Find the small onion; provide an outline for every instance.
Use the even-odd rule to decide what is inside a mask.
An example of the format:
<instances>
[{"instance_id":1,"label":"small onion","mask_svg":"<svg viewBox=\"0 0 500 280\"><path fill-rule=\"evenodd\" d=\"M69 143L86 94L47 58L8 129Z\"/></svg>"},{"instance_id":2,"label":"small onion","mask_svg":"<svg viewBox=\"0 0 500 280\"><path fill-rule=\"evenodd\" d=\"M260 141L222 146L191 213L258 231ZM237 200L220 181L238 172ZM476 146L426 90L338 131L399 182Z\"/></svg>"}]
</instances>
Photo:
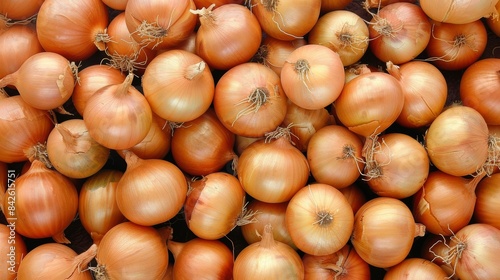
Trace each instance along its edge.
<instances>
[{"instance_id":1,"label":"small onion","mask_svg":"<svg viewBox=\"0 0 500 280\"><path fill-rule=\"evenodd\" d=\"M428 260L423 259L419 258L408 258L403 261L395 266L391 267L384 275L384 280L396 280L405 279L409 280L430 279L446 279L448 274L436 264Z\"/></svg>"},{"instance_id":2,"label":"small onion","mask_svg":"<svg viewBox=\"0 0 500 280\"><path fill-rule=\"evenodd\" d=\"M262 234L262 241L251 244L246 247L239 253L234 262L233 275L233 280L250 279L290 279L299 280L304 279L304 267L301 259L298 253L291 247L281 242L274 240L272 232L272 226L267 225Z\"/></svg>"},{"instance_id":3,"label":"small onion","mask_svg":"<svg viewBox=\"0 0 500 280\"><path fill-rule=\"evenodd\" d=\"M0 224L0 275L1 279L9 280L13 280L17 278L17 273L21 260L25 257L28 252L25 242L21 235L15 232L15 221L7 221L7 225L3 224Z\"/></svg>"}]
</instances>

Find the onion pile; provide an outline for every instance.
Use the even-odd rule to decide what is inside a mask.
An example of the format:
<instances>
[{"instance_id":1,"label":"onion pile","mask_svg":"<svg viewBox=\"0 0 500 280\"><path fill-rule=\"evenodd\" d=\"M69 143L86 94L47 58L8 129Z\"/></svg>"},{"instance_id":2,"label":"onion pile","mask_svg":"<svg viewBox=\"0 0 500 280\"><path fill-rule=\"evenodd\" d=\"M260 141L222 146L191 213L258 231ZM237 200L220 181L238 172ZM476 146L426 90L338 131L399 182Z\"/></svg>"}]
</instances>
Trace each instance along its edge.
<instances>
[{"instance_id":1,"label":"onion pile","mask_svg":"<svg viewBox=\"0 0 500 280\"><path fill-rule=\"evenodd\" d=\"M498 212L500 161L500 121L499 0L420 0L250 0L148 0L25 0L21 5L13 0L0 0L0 220L0 279L146 279L404 279L495 279L500 273L496 260L500 253Z\"/></svg>"}]
</instances>

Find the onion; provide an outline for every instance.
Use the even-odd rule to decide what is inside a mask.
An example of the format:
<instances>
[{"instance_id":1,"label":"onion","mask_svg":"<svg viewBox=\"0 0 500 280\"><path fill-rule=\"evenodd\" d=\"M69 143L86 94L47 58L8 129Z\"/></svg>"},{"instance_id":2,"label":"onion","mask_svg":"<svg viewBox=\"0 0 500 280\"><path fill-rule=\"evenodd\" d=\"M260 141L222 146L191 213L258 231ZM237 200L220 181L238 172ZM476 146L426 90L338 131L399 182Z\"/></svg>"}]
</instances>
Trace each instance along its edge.
<instances>
[{"instance_id":1,"label":"onion","mask_svg":"<svg viewBox=\"0 0 500 280\"><path fill-rule=\"evenodd\" d=\"M196 53L213 69L227 70L242 63L247 62L252 58L257 51L260 45L262 34L261 27L254 13L242 5L236 4L227 4L214 8L215 3L206 8L204 7L199 10L190 12L199 15L200 26L197 31L196 40Z\"/></svg>"},{"instance_id":2,"label":"onion","mask_svg":"<svg viewBox=\"0 0 500 280\"><path fill-rule=\"evenodd\" d=\"M176 164L181 170L191 175L206 175L220 170L229 162L235 159L236 155L233 149L235 138L234 134L224 127L217 117L213 109L209 109L203 114L194 120L182 124L174 129L174 133L171 140L171 153Z\"/></svg>"},{"instance_id":3,"label":"onion","mask_svg":"<svg viewBox=\"0 0 500 280\"><path fill-rule=\"evenodd\" d=\"M289 201L297 191L306 185L309 177L309 167L306 156L291 144L291 137L287 128L279 128L264 139L254 142L243 151L238 160L237 169L238 177L242 187L250 196L261 201L271 203L277 203Z\"/></svg>"},{"instance_id":4,"label":"onion","mask_svg":"<svg viewBox=\"0 0 500 280\"><path fill-rule=\"evenodd\" d=\"M369 30L367 25L359 15L353 12L346 10L338 10L323 14L308 35L308 40L309 44L316 44L323 45L338 53L344 66L349 66L359 61L366 52L368 48L369 38Z\"/></svg>"},{"instance_id":5,"label":"onion","mask_svg":"<svg viewBox=\"0 0 500 280\"><path fill-rule=\"evenodd\" d=\"M8 206L12 204L12 197L14 197L15 205L14 210L7 213L7 219L12 218L16 218L16 231L22 235L29 238L43 238L52 237L57 243L71 243L64 235L64 230L68 227L73 220L77 212L78 206L78 194L74 184L67 178L56 171L49 169L41 162L35 159L27 172L17 178L13 184L15 184L15 188L14 192L5 193L3 204L3 209L8 209Z\"/></svg>"},{"instance_id":6,"label":"onion","mask_svg":"<svg viewBox=\"0 0 500 280\"><path fill-rule=\"evenodd\" d=\"M367 199L366 195L364 191L359 185L360 184L353 184L349 186L338 190L344 195L351 206L352 207L354 215L364 203L366 203Z\"/></svg>"},{"instance_id":7,"label":"onion","mask_svg":"<svg viewBox=\"0 0 500 280\"><path fill-rule=\"evenodd\" d=\"M388 133L378 139L378 148L373 157L375 164L371 165L367 171L365 168L365 178L370 189L379 196L386 196L401 199L409 197L418 192L425 182L429 173L430 166L427 152L423 146L415 139L405 134L399 133Z\"/></svg>"},{"instance_id":8,"label":"onion","mask_svg":"<svg viewBox=\"0 0 500 280\"><path fill-rule=\"evenodd\" d=\"M137 225L131 222L125 222L117 225L110 229L103 237L98 247L96 256L97 266L90 268L94 273L95 279L119 279L123 280L142 279L161 279L166 272L169 259L168 251L166 242L168 237L162 235L159 231L152 227L143 226Z\"/></svg>"},{"instance_id":9,"label":"onion","mask_svg":"<svg viewBox=\"0 0 500 280\"><path fill-rule=\"evenodd\" d=\"M258 20L264 32L268 35L277 39L284 40L292 40L303 37L305 35L311 30L319 18L321 7L321 0L284 0L280 1L264 0L252 0L249 4L252 8L252 12Z\"/></svg>"},{"instance_id":10,"label":"onion","mask_svg":"<svg viewBox=\"0 0 500 280\"><path fill-rule=\"evenodd\" d=\"M406 2L397 2L385 6L379 10L377 14L372 14L373 18L369 24L370 49L377 58L385 62L391 61L395 64L401 64L412 60L425 50L431 36L431 24L423 10L418 5Z\"/></svg>"},{"instance_id":11,"label":"onion","mask_svg":"<svg viewBox=\"0 0 500 280\"><path fill-rule=\"evenodd\" d=\"M214 80L212 74L204 61L197 55L187 51L181 50L171 50L163 53L154 58L148 66L142 78L142 85L144 90L144 94L151 107L152 111L164 119L174 122L185 122L193 120L202 115L210 106L212 102L214 94Z\"/></svg>"},{"instance_id":12,"label":"onion","mask_svg":"<svg viewBox=\"0 0 500 280\"><path fill-rule=\"evenodd\" d=\"M439 266L446 274L448 279L459 280L453 271L454 270L450 263L446 263L441 256L445 256L448 252L449 247L446 245L449 243L450 237L446 236L435 235L430 233L424 237L421 248L421 252L417 256L430 261L435 264Z\"/></svg>"},{"instance_id":13,"label":"onion","mask_svg":"<svg viewBox=\"0 0 500 280\"><path fill-rule=\"evenodd\" d=\"M410 128L417 128L427 126L441 113L446 103L448 95L448 89L446 81L440 70L428 62L414 60L398 66L390 62L386 63L388 72L400 82L404 96L404 105L402 111L396 121L400 125Z\"/></svg>"},{"instance_id":14,"label":"onion","mask_svg":"<svg viewBox=\"0 0 500 280\"><path fill-rule=\"evenodd\" d=\"M233 254L225 244L217 240L206 240L198 238L194 238L185 243L175 242L169 239L167 244L168 248L173 255L174 259L173 276L176 280L207 279L232 279L233 269Z\"/></svg>"},{"instance_id":15,"label":"onion","mask_svg":"<svg viewBox=\"0 0 500 280\"><path fill-rule=\"evenodd\" d=\"M488 177L483 178L478 184L476 188L476 194L477 198L475 203L474 212L473 216L475 221L479 223L485 223L493 226L500 229L500 222L497 218L498 214L500 210L499 204L497 203L500 196L500 192L498 186L500 182L500 173L496 173Z\"/></svg>"},{"instance_id":16,"label":"onion","mask_svg":"<svg viewBox=\"0 0 500 280\"><path fill-rule=\"evenodd\" d=\"M86 179L81 188L79 195L79 208L78 212L80 221L85 230L89 233L94 243L99 244L104 234L117 224L125 221L125 218L118 208L116 200L116 190L117 184L123 174L121 171L108 169L104 169Z\"/></svg>"},{"instance_id":17,"label":"onion","mask_svg":"<svg viewBox=\"0 0 500 280\"><path fill-rule=\"evenodd\" d=\"M58 53L70 60L84 60L90 58L98 49L103 50L104 48L103 36L108 25L108 11L104 3L99 0L86 0L74 1L74 0L62 2L57 0L44 0L37 15L37 30L38 38L45 51Z\"/></svg>"},{"instance_id":18,"label":"onion","mask_svg":"<svg viewBox=\"0 0 500 280\"><path fill-rule=\"evenodd\" d=\"M488 125L500 125L500 113L498 104L500 103L500 97L498 93L500 90L500 58L488 58L477 61L466 69L462 76L460 83L460 98L462 101L463 105L472 107L482 115ZM488 102L484 102L484 100L488 100Z\"/></svg>"},{"instance_id":19,"label":"onion","mask_svg":"<svg viewBox=\"0 0 500 280\"><path fill-rule=\"evenodd\" d=\"M343 126L337 125L329 125L320 129L312 136L306 153L312 175L317 182L328 184L339 189L347 187L355 182L360 176L360 174L364 167L364 163L361 158L361 154L363 145L362 141L360 137Z\"/></svg>"},{"instance_id":20,"label":"onion","mask_svg":"<svg viewBox=\"0 0 500 280\"><path fill-rule=\"evenodd\" d=\"M393 280L406 279L410 280L425 279L446 279L448 275L447 275L445 271L431 261L419 258L408 258L403 261L395 266L391 267L384 275L384 280Z\"/></svg>"},{"instance_id":21,"label":"onion","mask_svg":"<svg viewBox=\"0 0 500 280\"><path fill-rule=\"evenodd\" d=\"M351 245L347 244L343 247L334 253L328 255L320 256L305 254L301 257L304 265L305 276L304 280L336 279L334 280L351 279L370 279L370 266L362 259L358 255Z\"/></svg>"},{"instance_id":22,"label":"onion","mask_svg":"<svg viewBox=\"0 0 500 280\"><path fill-rule=\"evenodd\" d=\"M25 242L19 234L15 230L15 221L11 221L7 220L7 224L0 224L0 243L2 244L0 247L0 262L2 263L1 267L0 276L3 279L8 280L12 280L16 279L17 275L18 268L21 261L26 255L28 251Z\"/></svg>"},{"instance_id":23,"label":"onion","mask_svg":"<svg viewBox=\"0 0 500 280\"><path fill-rule=\"evenodd\" d=\"M44 143L54 126L50 118L49 114L45 111L33 108L24 101L20 95L0 99L0 161L8 163L27 161L30 150L39 143Z\"/></svg>"},{"instance_id":24,"label":"onion","mask_svg":"<svg viewBox=\"0 0 500 280\"><path fill-rule=\"evenodd\" d=\"M495 17L495 13L494 12L493 16L488 17L486 20L486 22L491 31L495 34L495 35L500 37L500 16L496 16ZM496 13L498 15L500 15L500 1L495 5Z\"/></svg>"},{"instance_id":25,"label":"onion","mask_svg":"<svg viewBox=\"0 0 500 280\"><path fill-rule=\"evenodd\" d=\"M187 192L187 183L183 173L178 167L168 161L157 159L141 159L131 152L125 152L125 159L128 167L118 182L116 189L116 201L121 213L130 221L140 225L151 226L165 222L171 219L179 212L183 205Z\"/></svg>"},{"instance_id":26,"label":"onion","mask_svg":"<svg viewBox=\"0 0 500 280\"><path fill-rule=\"evenodd\" d=\"M188 227L197 237L210 240L219 239L231 232L235 227L243 225L252 221L252 217L254 213L247 211L245 207L245 193L240 184L237 178L230 174L223 172L215 172L205 176L201 179L191 182L190 189L184 204L184 209L185 219Z\"/></svg>"},{"instance_id":27,"label":"onion","mask_svg":"<svg viewBox=\"0 0 500 280\"><path fill-rule=\"evenodd\" d=\"M285 94L282 89L279 76L269 68L261 64L249 62L235 66L223 74L217 83L213 101L214 110L222 124L229 130L235 134L247 137L262 137L266 133L273 131L282 123L285 117L287 109L287 99Z\"/></svg>"},{"instance_id":28,"label":"onion","mask_svg":"<svg viewBox=\"0 0 500 280\"><path fill-rule=\"evenodd\" d=\"M125 10L128 0L102 0L103 3L107 6L115 10L121 11Z\"/></svg>"},{"instance_id":29,"label":"onion","mask_svg":"<svg viewBox=\"0 0 500 280\"><path fill-rule=\"evenodd\" d=\"M268 203L257 200L253 200L247 204L247 211L250 213L255 213L254 219L257 221L240 226L243 237L248 244L259 242L261 239L260 231L262 233L266 225L270 224L273 229L273 238L278 241L282 242L297 250L298 249L293 242L291 238L285 222L286 210L288 202L278 203Z\"/></svg>"},{"instance_id":30,"label":"onion","mask_svg":"<svg viewBox=\"0 0 500 280\"><path fill-rule=\"evenodd\" d=\"M281 70L291 52L298 48L307 44L306 40L302 38L289 41L281 40L269 36L265 36L263 39L258 51L255 55L252 60L259 63L266 65L279 75L281 74Z\"/></svg>"},{"instance_id":31,"label":"onion","mask_svg":"<svg viewBox=\"0 0 500 280\"><path fill-rule=\"evenodd\" d=\"M396 265L405 259L409 253L414 242L414 238L418 236L424 236L425 232L425 226L421 224L415 223L412 213L408 207L401 201L395 198L383 197L378 197L370 200L363 205L357 212L354 218L354 227L351 242L359 256L369 264L375 267L386 268Z\"/></svg>"},{"instance_id":32,"label":"onion","mask_svg":"<svg viewBox=\"0 0 500 280\"><path fill-rule=\"evenodd\" d=\"M151 49L161 49L171 47L181 43L190 36L194 29L198 19L189 11L195 8L194 0L182 1L157 0L145 2L141 0L128 0L125 10L126 25L133 39L141 45L145 45Z\"/></svg>"},{"instance_id":33,"label":"onion","mask_svg":"<svg viewBox=\"0 0 500 280\"><path fill-rule=\"evenodd\" d=\"M327 184L315 183L307 186L299 190L292 198L288 204L287 208L285 221L287 228L294 243L300 250L308 254L315 255L328 255L336 252L346 245L352 233L354 216L352 209L349 203L341 192L335 188Z\"/></svg>"},{"instance_id":34,"label":"onion","mask_svg":"<svg viewBox=\"0 0 500 280\"><path fill-rule=\"evenodd\" d=\"M82 116L88 101L95 92L105 86L122 83L125 79L125 75L118 70L109 66L97 64L93 64L83 69L78 74L78 83L75 85L72 96L72 102L78 113Z\"/></svg>"},{"instance_id":35,"label":"onion","mask_svg":"<svg viewBox=\"0 0 500 280\"><path fill-rule=\"evenodd\" d=\"M48 52L40 52L29 57L21 66L18 70L0 80L0 87L4 87L7 85L14 85L23 99L32 107L43 110L50 110L62 106L71 96L74 88L75 78L72 71L74 71L74 65L58 53Z\"/></svg>"},{"instance_id":36,"label":"onion","mask_svg":"<svg viewBox=\"0 0 500 280\"><path fill-rule=\"evenodd\" d=\"M215 7L227 4L244 4L245 0L194 0L194 2L196 6L197 9L200 9L204 7L208 7L212 4L214 4L217 6Z\"/></svg>"},{"instance_id":37,"label":"onion","mask_svg":"<svg viewBox=\"0 0 500 280\"><path fill-rule=\"evenodd\" d=\"M23 1L23 5L19 5L19 2L16 0L5 0L0 3L0 14L8 16L11 20L21 20L29 18L34 15L36 15L40 8L44 0L33 0Z\"/></svg>"},{"instance_id":38,"label":"onion","mask_svg":"<svg viewBox=\"0 0 500 280\"><path fill-rule=\"evenodd\" d=\"M469 107L457 105L449 108L442 112L431 124L425 135L425 146L432 164L442 171L455 176L463 176L471 174L481 169L485 163L488 157L489 134L488 127L483 117L475 110Z\"/></svg>"},{"instance_id":39,"label":"onion","mask_svg":"<svg viewBox=\"0 0 500 280\"><path fill-rule=\"evenodd\" d=\"M131 148L143 140L148 134L152 121L152 113L149 104L145 98L135 87L131 85L134 75L130 73L123 83L106 86L96 91L88 101L84 111L83 118L88 129L90 135L95 141L104 146L111 149L119 150Z\"/></svg>"},{"instance_id":40,"label":"onion","mask_svg":"<svg viewBox=\"0 0 500 280\"><path fill-rule=\"evenodd\" d=\"M338 98L344 85L345 76L342 62L339 55L327 47L321 45L309 44L298 48L289 55L286 62L281 71L281 80L283 89L288 98L297 105L305 109L314 110L326 107Z\"/></svg>"},{"instance_id":41,"label":"onion","mask_svg":"<svg viewBox=\"0 0 500 280\"><path fill-rule=\"evenodd\" d=\"M441 260L446 264L452 266L452 276L456 275L460 279L493 279L498 276L500 270L496 261L498 254L500 254L500 230L490 225L478 223L467 225L450 238L450 241L444 244L447 248L442 255L437 255L436 258Z\"/></svg>"},{"instance_id":42,"label":"onion","mask_svg":"<svg viewBox=\"0 0 500 280\"><path fill-rule=\"evenodd\" d=\"M50 161L55 169L64 175L71 178L86 178L98 172L106 163L110 153L109 149L99 144L90 136L83 120L79 119L71 119L57 124L48 137L47 142L47 153Z\"/></svg>"},{"instance_id":43,"label":"onion","mask_svg":"<svg viewBox=\"0 0 500 280\"><path fill-rule=\"evenodd\" d=\"M415 0L366 0L362 3L366 6L364 7L375 8L380 8L388 5L393 3L400 2L405 2L414 3L417 1Z\"/></svg>"},{"instance_id":44,"label":"onion","mask_svg":"<svg viewBox=\"0 0 500 280\"><path fill-rule=\"evenodd\" d=\"M322 0L321 3L321 13L324 14L331 11L337 10L341 10L347 7L353 0Z\"/></svg>"},{"instance_id":45,"label":"onion","mask_svg":"<svg viewBox=\"0 0 500 280\"><path fill-rule=\"evenodd\" d=\"M18 269L17 279L22 280L27 279L57 279L92 280L91 272L86 268L96 254L97 249L97 245L93 244L84 252L79 255L69 247L62 244L54 243L46 243L36 247L27 254L23 259Z\"/></svg>"},{"instance_id":46,"label":"onion","mask_svg":"<svg viewBox=\"0 0 500 280\"><path fill-rule=\"evenodd\" d=\"M432 35L427 45L426 50L428 57L424 60L433 62L440 70L460 70L466 68L478 60L484 52L487 42L487 32L482 20L477 20L472 22L463 24L441 23L433 22Z\"/></svg>"},{"instance_id":47,"label":"onion","mask_svg":"<svg viewBox=\"0 0 500 280\"><path fill-rule=\"evenodd\" d=\"M233 275L233 280L248 279L304 279L304 267L300 257L296 251L289 246L281 242L274 240L272 232L272 226L267 225L262 234L262 239L260 242L251 244L246 247L239 253L234 262Z\"/></svg>"},{"instance_id":48,"label":"onion","mask_svg":"<svg viewBox=\"0 0 500 280\"><path fill-rule=\"evenodd\" d=\"M466 24L480 19L483 17L488 17L495 13L495 5L498 0L479 0L475 1L467 0L462 0L458 1L454 0L446 0L437 2L430 0L421 0L420 5L427 15L432 19L438 22L442 22L454 24Z\"/></svg>"},{"instance_id":49,"label":"onion","mask_svg":"<svg viewBox=\"0 0 500 280\"><path fill-rule=\"evenodd\" d=\"M13 73L19 69L23 63L25 61L31 56L35 54L44 51L38 40L34 23L28 25L14 25L5 30L0 36L0 61L2 61L2 65L0 65L0 78L2 78L9 74Z\"/></svg>"}]
</instances>

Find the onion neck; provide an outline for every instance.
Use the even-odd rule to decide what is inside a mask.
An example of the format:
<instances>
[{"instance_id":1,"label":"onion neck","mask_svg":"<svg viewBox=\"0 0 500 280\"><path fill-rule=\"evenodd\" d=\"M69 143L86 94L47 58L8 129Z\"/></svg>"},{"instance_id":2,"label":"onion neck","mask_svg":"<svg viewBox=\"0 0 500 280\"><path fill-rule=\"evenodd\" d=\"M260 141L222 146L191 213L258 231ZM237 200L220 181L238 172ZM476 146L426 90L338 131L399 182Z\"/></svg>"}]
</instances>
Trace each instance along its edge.
<instances>
[{"instance_id":1,"label":"onion neck","mask_svg":"<svg viewBox=\"0 0 500 280\"><path fill-rule=\"evenodd\" d=\"M131 151L127 150L123 150L122 152L125 156L125 161L127 165L127 169L131 169L139 165L143 160L136 155L136 154Z\"/></svg>"},{"instance_id":2,"label":"onion neck","mask_svg":"<svg viewBox=\"0 0 500 280\"><path fill-rule=\"evenodd\" d=\"M4 78L0 79L0 88L3 88L9 85L16 86L18 75L18 71L16 71L12 73L5 76Z\"/></svg>"},{"instance_id":3,"label":"onion neck","mask_svg":"<svg viewBox=\"0 0 500 280\"><path fill-rule=\"evenodd\" d=\"M174 258L174 260L177 259L177 258L180 253L184 248L185 247L185 243L172 241L173 240L168 240L167 245L168 250L171 252Z\"/></svg>"},{"instance_id":4,"label":"onion neck","mask_svg":"<svg viewBox=\"0 0 500 280\"><path fill-rule=\"evenodd\" d=\"M483 171L476 175L465 184L466 189L468 190L470 194L474 194L474 198L475 196L475 192L476 188L481 180L487 175L487 173L484 169Z\"/></svg>"},{"instance_id":5,"label":"onion neck","mask_svg":"<svg viewBox=\"0 0 500 280\"><path fill-rule=\"evenodd\" d=\"M45 169L50 168L52 168L52 165L48 157L48 154L46 149L46 145L41 143L37 143L29 148L24 150L24 153L27 158L32 164L31 168L29 169L33 168L33 163L38 162L34 165L44 164Z\"/></svg>"},{"instance_id":6,"label":"onion neck","mask_svg":"<svg viewBox=\"0 0 500 280\"><path fill-rule=\"evenodd\" d=\"M64 231L61 232L56 234L52 236L52 238L55 242L63 244L71 244L70 240L67 239L64 233Z\"/></svg>"},{"instance_id":7,"label":"onion neck","mask_svg":"<svg viewBox=\"0 0 500 280\"><path fill-rule=\"evenodd\" d=\"M425 236L426 232L426 226L423 224L419 223L415 223L415 233L414 237L421 237Z\"/></svg>"},{"instance_id":8,"label":"onion neck","mask_svg":"<svg viewBox=\"0 0 500 280\"><path fill-rule=\"evenodd\" d=\"M399 81L401 81L401 76L400 67L396 65L395 65L390 61L389 60L386 64L387 71L388 73Z\"/></svg>"},{"instance_id":9,"label":"onion neck","mask_svg":"<svg viewBox=\"0 0 500 280\"><path fill-rule=\"evenodd\" d=\"M200 24L207 27L211 27L216 25L216 18L214 15L212 10L213 10L216 5L217 4L211 4L208 8L204 7L200 9L196 10L191 10L190 8L190 12L196 15L199 15Z\"/></svg>"},{"instance_id":10,"label":"onion neck","mask_svg":"<svg viewBox=\"0 0 500 280\"><path fill-rule=\"evenodd\" d=\"M125 79L123 83L120 84L116 90L115 94L118 96L122 96L128 94L129 90L129 89L131 86L134 78L134 74L132 73L130 73Z\"/></svg>"},{"instance_id":11,"label":"onion neck","mask_svg":"<svg viewBox=\"0 0 500 280\"><path fill-rule=\"evenodd\" d=\"M266 248L271 248L275 246L276 246L276 242L274 238L272 230L272 226L271 224L267 224L264 228L261 241L260 240L259 246Z\"/></svg>"},{"instance_id":12,"label":"onion neck","mask_svg":"<svg viewBox=\"0 0 500 280\"><path fill-rule=\"evenodd\" d=\"M90 149L91 145L90 141L87 141L81 137L83 135L81 134L72 133L69 129L62 125L58 124L56 124L56 128L61 135L65 146L67 151L74 154L87 152Z\"/></svg>"},{"instance_id":13,"label":"onion neck","mask_svg":"<svg viewBox=\"0 0 500 280\"><path fill-rule=\"evenodd\" d=\"M97 253L97 246L96 244L92 244L87 250L74 258L73 262L74 268L80 270L77 272L82 272L89 264L96 255Z\"/></svg>"},{"instance_id":14,"label":"onion neck","mask_svg":"<svg viewBox=\"0 0 500 280\"><path fill-rule=\"evenodd\" d=\"M204 71L206 67L206 63L203 61L199 61L201 62L190 65L186 67L186 71L184 77L189 80L192 80L201 75Z\"/></svg>"}]
</instances>

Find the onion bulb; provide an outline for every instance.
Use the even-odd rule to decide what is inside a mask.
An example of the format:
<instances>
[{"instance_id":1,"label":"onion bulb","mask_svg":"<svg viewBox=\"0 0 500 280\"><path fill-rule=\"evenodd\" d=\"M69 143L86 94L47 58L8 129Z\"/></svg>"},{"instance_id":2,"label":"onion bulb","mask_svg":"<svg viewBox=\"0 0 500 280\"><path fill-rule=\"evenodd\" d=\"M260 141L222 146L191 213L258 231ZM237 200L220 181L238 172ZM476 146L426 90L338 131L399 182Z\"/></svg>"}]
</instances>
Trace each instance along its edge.
<instances>
[{"instance_id":1,"label":"onion bulb","mask_svg":"<svg viewBox=\"0 0 500 280\"><path fill-rule=\"evenodd\" d=\"M78 255L75 251L65 245L56 243L46 243L36 247L27 254L23 259L18 269L17 279L21 280L36 279L60 279L83 280L92 280L91 274L87 267L96 255L97 245L93 244L84 252Z\"/></svg>"},{"instance_id":2,"label":"onion bulb","mask_svg":"<svg viewBox=\"0 0 500 280\"><path fill-rule=\"evenodd\" d=\"M250 279L304 279L304 267L300 257L296 251L289 246L281 242L274 240L272 232L272 226L267 225L262 233L262 241L251 244L246 247L239 253L234 262L233 275L233 280Z\"/></svg>"},{"instance_id":3,"label":"onion bulb","mask_svg":"<svg viewBox=\"0 0 500 280\"><path fill-rule=\"evenodd\" d=\"M21 260L25 257L28 252L25 242L21 235L15 232L15 221L11 221L7 220L7 224L0 224L0 260L1 264L0 277L6 280L12 280L16 279L17 273Z\"/></svg>"},{"instance_id":4,"label":"onion bulb","mask_svg":"<svg viewBox=\"0 0 500 280\"><path fill-rule=\"evenodd\" d=\"M494 14L498 14L495 9L495 5L498 0L480 0L476 1L466 0L445 0L441 1L425 0L421 0L420 5L427 15L432 19L438 22L442 22L454 24L466 24L480 19L484 17L489 17Z\"/></svg>"},{"instance_id":5,"label":"onion bulb","mask_svg":"<svg viewBox=\"0 0 500 280\"><path fill-rule=\"evenodd\" d=\"M297 39L290 41L280 40L269 36L265 36L262 40L261 44L258 51L254 56L252 60L253 61L266 65L279 75L281 74L281 70L286 61L289 54L299 47L307 44L307 41L304 39Z\"/></svg>"},{"instance_id":6,"label":"onion bulb","mask_svg":"<svg viewBox=\"0 0 500 280\"><path fill-rule=\"evenodd\" d=\"M414 238L425 234L425 226L421 224L416 223L409 208L400 200L394 198L384 197L378 197L370 200L363 205L358 211L355 216L353 233L351 239L352 244L359 255L364 260L370 265L381 268L388 268L398 264L408 256L414 242Z\"/></svg>"},{"instance_id":7,"label":"onion bulb","mask_svg":"<svg viewBox=\"0 0 500 280\"><path fill-rule=\"evenodd\" d=\"M403 261L395 266L391 267L384 275L384 280L395 280L406 279L410 280L427 279L446 279L448 276L444 270L436 264L428 260L423 259L419 258L408 258Z\"/></svg>"},{"instance_id":8,"label":"onion bulb","mask_svg":"<svg viewBox=\"0 0 500 280\"><path fill-rule=\"evenodd\" d=\"M44 0L34 0L24 1L23 5L19 6L19 2L16 0L5 0L0 3L0 14L8 16L12 20L20 20L27 19L37 14Z\"/></svg>"},{"instance_id":9,"label":"onion bulb","mask_svg":"<svg viewBox=\"0 0 500 280\"><path fill-rule=\"evenodd\" d=\"M500 173L496 173L488 177L483 178L478 184L476 188L476 196L477 196L474 209L474 219L476 222L489 224L499 229L500 229L500 222L497 217L500 210L500 204L496 203L500 200L500 188L497 187L500 183Z\"/></svg>"}]
</instances>

